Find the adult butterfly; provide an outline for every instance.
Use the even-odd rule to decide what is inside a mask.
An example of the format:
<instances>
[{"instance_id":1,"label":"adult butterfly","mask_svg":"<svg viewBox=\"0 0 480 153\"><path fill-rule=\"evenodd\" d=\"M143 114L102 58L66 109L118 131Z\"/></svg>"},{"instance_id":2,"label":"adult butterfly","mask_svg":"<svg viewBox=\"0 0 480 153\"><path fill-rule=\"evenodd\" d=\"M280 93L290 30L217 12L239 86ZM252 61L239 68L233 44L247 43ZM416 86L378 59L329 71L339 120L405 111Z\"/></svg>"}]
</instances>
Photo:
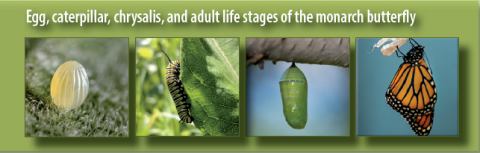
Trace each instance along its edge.
<instances>
[{"instance_id":1,"label":"adult butterfly","mask_svg":"<svg viewBox=\"0 0 480 153\"><path fill-rule=\"evenodd\" d=\"M388 104L405 118L415 133L420 136L428 136L433 124L434 108L437 101L437 93L436 86L433 79L431 71L423 58L425 54L424 49L426 47L419 45L414 39L409 38L412 48L405 56L397 47L396 53L398 57L403 57L404 62L400 66L387 90L385 97ZM415 42L416 46L411 42ZM399 51L402 55L398 55Z\"/></svg>"}]
</instances>

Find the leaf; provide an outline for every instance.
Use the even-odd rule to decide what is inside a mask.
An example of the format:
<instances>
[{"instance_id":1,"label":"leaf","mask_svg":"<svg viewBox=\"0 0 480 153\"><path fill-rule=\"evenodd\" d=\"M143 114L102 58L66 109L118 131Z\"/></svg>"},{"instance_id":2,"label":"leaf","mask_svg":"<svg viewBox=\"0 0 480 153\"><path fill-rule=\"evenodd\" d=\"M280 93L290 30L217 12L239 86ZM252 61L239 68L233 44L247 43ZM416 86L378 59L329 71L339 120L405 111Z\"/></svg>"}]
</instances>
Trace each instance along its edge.
<instances>
[{"instance_id":1,"label":"leaf","mask_svg":"<svg viewBox=\"0 0 480 153\"><path fill-rule=\"evenodd\" d=\"M187 102L191 104L190 112L194 120L194 124L202 132L204 136L239 136L239 42L239 38L183 38L181 46L182 50L181 67L181 79L187 95Z\"/></svg>"}]
</instances>

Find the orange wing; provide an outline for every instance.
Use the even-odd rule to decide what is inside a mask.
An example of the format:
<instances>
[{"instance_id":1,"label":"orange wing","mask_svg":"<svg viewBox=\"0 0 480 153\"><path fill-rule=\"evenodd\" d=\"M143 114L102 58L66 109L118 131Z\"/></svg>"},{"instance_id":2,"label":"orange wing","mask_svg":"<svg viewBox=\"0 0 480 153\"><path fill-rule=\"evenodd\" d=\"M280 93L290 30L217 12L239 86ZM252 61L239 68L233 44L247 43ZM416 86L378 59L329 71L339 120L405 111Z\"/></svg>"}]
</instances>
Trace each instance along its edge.
<instances>
[{"instance_id":1,"label":"orange wing","mask_svg":"<svg viewBox=\"0 0 480 153\"><path fill-rule=\"evenodd\" d=\"M399 68L395 76L387 90L385 97L388 104L405 118L415 133L420 136L428 136L433 124L434 107L437 100L437 90L429 69L424 60L420 59L417 63L413 64L409 63L403 63Z\"/></svg>"},{"instance_id":2,"label":"orange wing","mask_svg":"<svg viewBox=\"0 0 480 153\"><path fill-rule=\"evenodd\" d=\"M432 112L437 99L436 87L428 67L423 59L420 59L417 64L403 63L399 68L395 76L387 90L385 97L388 104L395 110L405 117L417 116L422 115L429 112Z\"/></svg>"},{"instance_id":3,"label":"orange wing","mask_svg":"<svg viewBox=\"0 0 480 153\"><path fill-rule=\"evenodd\" d=\"M433 109L431 112L428 112L423 115L407 118L406 119L407 121L410 125L412 130L419 136L428 136L432 127L434 114L434 113Z\"/></svg>"}]
</instances>

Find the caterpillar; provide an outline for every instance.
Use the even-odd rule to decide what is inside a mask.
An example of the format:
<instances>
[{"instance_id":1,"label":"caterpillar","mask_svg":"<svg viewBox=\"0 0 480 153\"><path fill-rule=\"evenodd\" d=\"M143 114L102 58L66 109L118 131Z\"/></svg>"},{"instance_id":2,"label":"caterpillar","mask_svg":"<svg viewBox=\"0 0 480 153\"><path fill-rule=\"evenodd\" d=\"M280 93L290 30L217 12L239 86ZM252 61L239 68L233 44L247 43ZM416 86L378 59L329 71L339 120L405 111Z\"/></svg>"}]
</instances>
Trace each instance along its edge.
<instances>
[{"instance_id":1,"label":"caterpillar","mask_svg":"<svg viewBox=\"0 0 480 153\"><path fill-rule=\"evenodd\" d=\"M166 56L170 62L168 66L167 65L166 76L166 80L168 87L169 90L173 100L175 103L178 114L180 118L179 122L190 123L194 120L192 116L190 114L189 109L191 105L186 102L187 100L187 96L184 89L182 85L182 81L179 79L180 71L180 62L178 61L174 61L172 62L166 53L162 50L161 50Z\"/></svg>"}]
</instances>

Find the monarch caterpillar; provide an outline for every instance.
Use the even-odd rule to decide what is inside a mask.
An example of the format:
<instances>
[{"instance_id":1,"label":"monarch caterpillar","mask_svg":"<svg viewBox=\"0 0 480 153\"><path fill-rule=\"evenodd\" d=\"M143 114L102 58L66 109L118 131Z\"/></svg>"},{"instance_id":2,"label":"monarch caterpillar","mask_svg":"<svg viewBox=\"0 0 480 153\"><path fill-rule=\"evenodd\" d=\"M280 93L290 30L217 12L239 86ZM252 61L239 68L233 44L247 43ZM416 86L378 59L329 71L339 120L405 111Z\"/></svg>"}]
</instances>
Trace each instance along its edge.
<instances>
[{"instance_id":1,"label":"monarch caterpillar","mask_svg":"<svg viewBox=\"0 0 480 153\"><path fill-rule=\"evenodd\" d=\"M174 61L172 62L166 53L162 50L161 50L166 56L170 62L168 66L167 65L166 76L166 81L171 95L173 100L174 100L178 114L180 118L179 122L190 123L194 120L192 116L190 114L189 109L191 105L186 102L188 96L184 93L185 91L182 85L182 81L179 79L180 71L180 62L178 61Z\"/></svg>"},{"instance_id":2,"label":"monarch caterpillar","mask_svg":"<svg viewBox=\"0 0 480 153\"><path fill-rule=\"evenodd\" d=\"M297 129L303 129L305 126L308 118L307 113L307 101L308 87L306 78L301 70L297 67L296 67L295 63L292 63L291 67L286 70L283 74L279 83L282 97L283 109L284 115L287 122L292 128Z\"/></svg>"},{"instance_id":3,"label":"monarch caterpillar","mask_svg":"<svg viewBox=\"0 0 480 153\"><path fill-rule=\"evenodd\" d=\"M434 107L437 101L437 93L436 86L433 80L432 74L423 57L425 53L424 50L425 47L420 45L413 39L409 38L412 48L405 56L397 47L396 55L399 57L403 57L404 62L400 66L387 90L385 97L388 104L405 118L410 125L415 134L419 136L428 136L432 127L434 112ZM413 40L416 44L415 46L411 41ZM399 51L403 56L398 55Z\"/></svg>"}]
</instances>

